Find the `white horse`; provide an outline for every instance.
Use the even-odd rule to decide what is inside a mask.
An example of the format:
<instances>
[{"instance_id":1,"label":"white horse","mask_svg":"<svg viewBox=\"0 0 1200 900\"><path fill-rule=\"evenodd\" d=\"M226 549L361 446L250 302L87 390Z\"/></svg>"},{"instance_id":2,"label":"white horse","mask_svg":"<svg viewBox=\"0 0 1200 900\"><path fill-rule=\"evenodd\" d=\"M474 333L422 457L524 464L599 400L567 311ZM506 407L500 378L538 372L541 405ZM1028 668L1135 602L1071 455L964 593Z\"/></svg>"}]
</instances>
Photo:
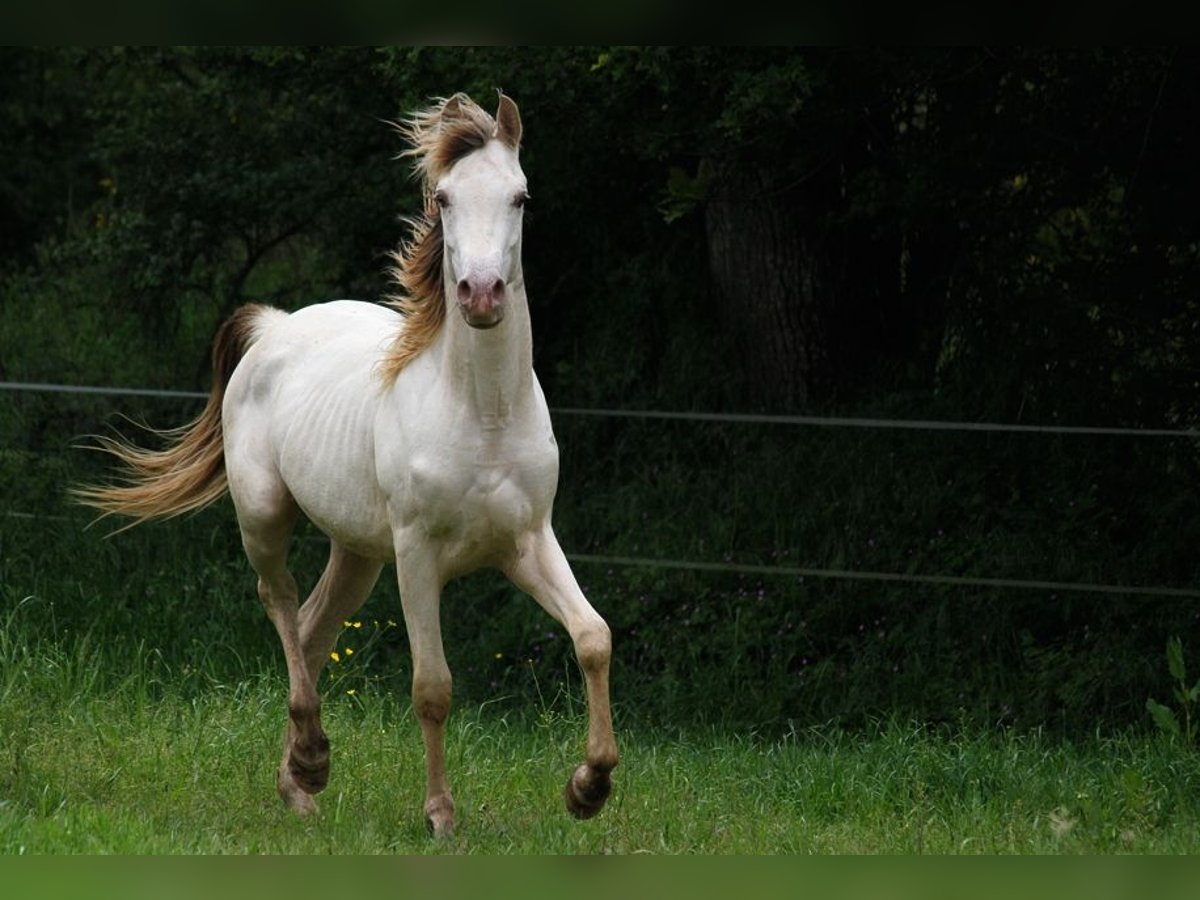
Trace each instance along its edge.
<instances>
[{"instance_id":1,"label":"white horse","mask_svg":"<svg viewBox=\"0 0 1200 900\"><path fill-rule=\"evenodd\" d=\"M291 314L260 305L242 306L219 330L213 347L214 383L206 408L196 421L170 433L168 447L156 453L105 438L102 445L126 463L126 482L78 490L84 503L141 521L199 508L230 492L247 556L258 577L258 594L282 642L289 677L288 726L276 784L283 800L300 815L311 813L329 775L329 744L322 729L316 684L344 621L363 605L386 562L394 560L413 662L412 700L424 739L427 771L425 819L436 836L453 833L454 805L445 769L444 729L451 702L451 682L440 631L440 592L449 580L482 567L497 567L567 628L586 679L589 719L586 759L567 780L566 807L579 818L599 812L611 790L610 772L618 763L609 703L610 629L583 596L551 528L551 512L557 486L558 454L547 406L532 367L530 319L521 262L522 217L528 187L517 157L522 129L517 105L502 94L495 120L460 93L399 124L425 185L426 209L394 257L401 294L384 306L347 300L315 305ZM324 573L303 606L286 562L290 537L301 513L329 536L331 549Z\"/></svg>"}]
</instances>

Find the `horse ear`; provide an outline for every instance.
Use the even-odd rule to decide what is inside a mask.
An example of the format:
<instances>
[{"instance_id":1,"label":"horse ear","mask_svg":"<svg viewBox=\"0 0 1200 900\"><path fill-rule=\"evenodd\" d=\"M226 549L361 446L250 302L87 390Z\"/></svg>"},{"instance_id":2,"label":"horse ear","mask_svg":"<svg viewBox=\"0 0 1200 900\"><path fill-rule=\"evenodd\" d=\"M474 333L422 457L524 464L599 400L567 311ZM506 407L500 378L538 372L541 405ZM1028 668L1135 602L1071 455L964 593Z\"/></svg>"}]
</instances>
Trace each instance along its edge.
<instances>
[{"instance_id":1,"label":"horse ear","mask_svg":"<svg viewBox=\"0 0 1200 900\"><path fill-rule=\"evenodd\" d=\"M501 92L499 98L499 105L496 117L496 123L495 137L514 150L519 149L522 132L522 125L518 108L513 100Z\"/></svg>"},{"instance_id":2,"label":"horse ear","mask_svg":"<svg viewBox=\"0 0 1200 900\"><path fill-rule=\"evenodd\" d=\"M456 93L447 99L443 104L441 110L441 117L444 119L453 119L461 116L461 102L464 96L460 93Z\"/></svg>"}]
</instances>

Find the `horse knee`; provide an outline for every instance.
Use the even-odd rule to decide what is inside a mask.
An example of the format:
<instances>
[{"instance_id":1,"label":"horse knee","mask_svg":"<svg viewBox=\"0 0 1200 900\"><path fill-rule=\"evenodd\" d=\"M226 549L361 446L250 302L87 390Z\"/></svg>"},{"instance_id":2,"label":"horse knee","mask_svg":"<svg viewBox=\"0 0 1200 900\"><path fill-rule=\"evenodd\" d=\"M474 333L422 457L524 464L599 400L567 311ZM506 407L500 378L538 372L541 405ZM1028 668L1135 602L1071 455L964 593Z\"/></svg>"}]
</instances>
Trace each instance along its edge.
<instances>
[{"instance_id":1,"label":"horse knee","mask_svg":"<svg viewBox=\"0 0 1200 900\"><path fill-rule=\"evenodd\" d=\"M611 632L605 621L599 620L590 624L576 636L574 641L577 658L585 672L596 672L606 669L611 659Z\"/></svg>"},{"instance_id":2,"label":"horse knee","mask_svg":"<svg viewBox=\"0 0 1200 900\"><path fill-rule=\"evenodd\" d=\"M443 724L448 717L451 704L452 686L451 676L447 673L437 677L426 677L414 678L413 687L413 699L414 711L421 721L437 724Z\"/></svg>"}]
</instances>

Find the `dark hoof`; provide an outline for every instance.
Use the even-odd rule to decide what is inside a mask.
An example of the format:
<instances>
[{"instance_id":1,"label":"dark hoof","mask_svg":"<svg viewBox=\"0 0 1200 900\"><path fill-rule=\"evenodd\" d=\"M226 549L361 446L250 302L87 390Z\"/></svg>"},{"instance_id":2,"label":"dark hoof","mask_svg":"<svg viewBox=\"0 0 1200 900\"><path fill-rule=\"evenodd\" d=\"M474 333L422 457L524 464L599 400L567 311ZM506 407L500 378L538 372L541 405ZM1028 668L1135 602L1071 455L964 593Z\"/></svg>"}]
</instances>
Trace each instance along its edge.
<instances>
[{"instance_id":1,"label":"dark hoof","mask_svg":"<svg viewBox=\"0 0 1200 900\"><path fill-rule=\"evenodd\" d=\"M602 809L611 792L611 780L607 772L599 772L591 769L585 764L579 766L568 780L565 791L565 802L568 813L581 820L593 817Z\"/></svg>"}]
</instances>

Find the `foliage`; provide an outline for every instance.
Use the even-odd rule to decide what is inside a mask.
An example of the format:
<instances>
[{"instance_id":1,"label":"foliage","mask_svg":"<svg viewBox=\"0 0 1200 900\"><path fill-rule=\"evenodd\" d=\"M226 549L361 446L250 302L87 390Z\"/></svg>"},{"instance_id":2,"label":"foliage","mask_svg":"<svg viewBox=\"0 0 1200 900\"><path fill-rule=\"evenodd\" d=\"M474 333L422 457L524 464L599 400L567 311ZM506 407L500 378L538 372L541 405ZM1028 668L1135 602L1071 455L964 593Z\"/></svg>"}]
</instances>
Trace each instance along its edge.
<instances>
[{"instance_id":1,"label":"foliage","mask_svg":"<svg viewBox=\"0 0 1200 900\"><path fill-rule=\"evenodd\" d=\"M1192 330L1197 243L1186 204L1196 132L1187 82L1196 62L1183 51L861 51L624 47L546 49L138 49L5 52L4 203L15 213L8 265L36 271L40 283L22 288L20 309L47 304L70 322L85 297L58 296L59 278L77 276L100 310L113 307L190 359L200 359L215 322L235 303L255 298L293 306L332 296L379 296L385 252L399 237L395 215L416 211L417 198L384 123L454 88L485 96L499 84L521 101L527 118L526 162L534 192L526 258L541 360L553 390L582 401L597 373L557 364L584 356L605 360L635 334L645 339L603 369L599 391L626 397L626 370L644 403L756 404L736 391L738 367L725 365L732 388L678 377L661 362L679 346L731 350L706 282L702 207L715 180L736 167L759 170L822 245L835 271L830 346L837 370L822 405L899 387L942 394L965 415L1047 421L1192 422L1196 403ZM22 364L16 340L5 340L5 367ZM64 199L62 172L35 162L60 158L70 174Z\"/></svg>"},{"instance_id":2,"label":"foliage","mask_svg":"<svg viewBox=\"0 0 1200 900\"><path fill-rule=\"evenodd\" d=\"M1193 713L1200 696L1200 681L1193 685L1188 686L1181 640L1173 635L1167 642L1166 655L1170 674L1175 683L1173 694L1183 718L1182 726L1175 710L1156 701L1152 698L1147 699L1146 706L1158 728L1172 737L1181 740L1188 746L1194 744L1198 723L1193 720Z\"/></svg>"}]
</instances>

